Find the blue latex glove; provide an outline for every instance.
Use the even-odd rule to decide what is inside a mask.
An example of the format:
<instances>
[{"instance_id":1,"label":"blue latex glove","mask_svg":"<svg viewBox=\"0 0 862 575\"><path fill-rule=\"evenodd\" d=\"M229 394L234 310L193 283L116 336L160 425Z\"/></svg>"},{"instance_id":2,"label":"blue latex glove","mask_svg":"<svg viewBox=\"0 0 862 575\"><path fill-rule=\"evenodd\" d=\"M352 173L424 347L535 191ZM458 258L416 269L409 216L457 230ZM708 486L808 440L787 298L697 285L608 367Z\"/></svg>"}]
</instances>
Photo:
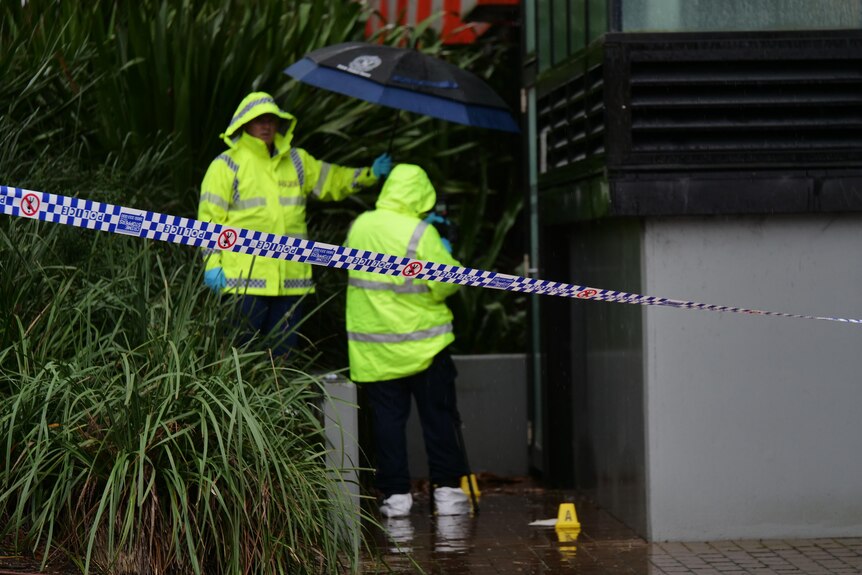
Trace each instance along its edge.
<instances>
[{"instance_id":1,"label":"blue latex glove","mask_svg":"<svg viewBox=\"0 0 862 575\"><path fill-rule=\"evenodd\" d=\"M204 275L204 284L216 293L220 293L222 289L226 286L226 279L222 267L218 267L206 271Z\"/></svg>"},{"instance_id":2,"label":"blue latex glove","mask_svg":"<svg viewBox=\"0 0 862 575\"><path fill-rule=\"evenodd\" d=\"M452 253L452 247L451 242L446 238L442 238L441 236L441 241L443 245L445 250L451 255Z\"/></svg>"},{"instance_id":3,"label":"blue latex glove","mask_svg":"<svg viewBox=\"0 0 862 575\"><path fill-rule=\"evenodd\" d=\"M372 164L372 175L377 178L388 176L392 168L392 159L388 153L384 153L377 157Z\"/></svg>"},{"instance_id":4,"label":"blue latex glove","mask_svg":"<svg viewBox=\"0 0 862 575\"><path fill-rule=\"evenodd\" d=\"M433 212L425 217L424 221L429 224L433 225L436 224L443 224L450 227L451 223L448 219ZM453 253L452 252L452 247L451 242L448 238L441 236L441 241L444 247L449 254Z\"/></svg>"}]
</instances>

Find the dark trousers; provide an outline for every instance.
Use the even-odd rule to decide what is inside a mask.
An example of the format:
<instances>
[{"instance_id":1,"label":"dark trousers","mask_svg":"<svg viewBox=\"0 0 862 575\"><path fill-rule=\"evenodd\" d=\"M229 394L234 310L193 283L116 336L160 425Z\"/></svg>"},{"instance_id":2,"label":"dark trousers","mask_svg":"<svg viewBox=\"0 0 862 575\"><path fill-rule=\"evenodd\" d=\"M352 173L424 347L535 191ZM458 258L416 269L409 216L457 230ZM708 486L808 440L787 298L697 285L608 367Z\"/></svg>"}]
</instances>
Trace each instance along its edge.
<instances>
[{"instance_id":1,"label":"dark trousers","mask_svg":"<svg viewBox=\"0 0 862 575\"><path fill-rule=\"evenodd\" d=\"M241 295L237 307L237 322L240 329L239 344L243 345L249 342L258 331L263 337L263 345L271 349L274 356L286 355L296 344L298 337L295 329L302 317L302 311L300 303L301 296L265 296ZM238 296L225 296L233 298Z\"/></svg>"},{"instance_id":2,"label":"dark trousers","mask_svg":"<svg viewBox=\"0 0 862 575\"><path fill-rule=\"evenodd\" d=\"M411 407L411 396L415 398L422 428L431 482L436 486L458 487L462 476L466 474L466 466L456 429L461 424L456 402L455 380L457 373L449 352L443 351L435 357L430 367L423 372L399 379L361 384L366 395L371 412L376 461L376 472L375 485L386 496L396 493L406 493L410 491L410 481L405 430Z\"/></svg>"}]
</instances>

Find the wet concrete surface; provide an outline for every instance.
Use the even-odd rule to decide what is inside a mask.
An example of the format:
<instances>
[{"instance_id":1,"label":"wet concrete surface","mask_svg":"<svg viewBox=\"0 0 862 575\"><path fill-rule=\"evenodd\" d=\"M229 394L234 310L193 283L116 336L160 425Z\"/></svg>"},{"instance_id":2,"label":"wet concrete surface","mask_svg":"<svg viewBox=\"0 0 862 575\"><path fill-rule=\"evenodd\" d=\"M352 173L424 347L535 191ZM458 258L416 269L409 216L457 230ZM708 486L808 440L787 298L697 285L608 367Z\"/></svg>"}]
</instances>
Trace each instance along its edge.
<instances>
[{"instance_id":1,"label":"wet concrete surface","mask_svg":"<svg viewBox=\"0 0 862 575\"><path fill-rule=\"evenodd\" d=\"M493 574L528 575L567 573L586 575L743 575L862 575L862 538L648 543L584 495L544 489L527 479L499 481L497 486L482 485L479 516L436 517L431 515L427 487L420 484L414 492L415 502L411 515L403 519L380 520L383 528L368 525L370 552L364 553L362 574L489 575ZM529 526L532 521L557 518L560 503L574 502L581 531L557 531L552 527ZM6 552L0 552L0 575L38 575L39 561ZM79 572L68 566L40 572L67 575Z\"/></svg>"},{"instance_id":2,"label":"wet concrete surface","mask_svg":"<svg viewBox=\"0 0 862 575\"><path fill-rule=\"evenodd\" d=\"M384 529L370 527L372 551L363 563L363 573L377 574L388 573L468 574L473 575L510 574L532 575L566 573L589 575L607 574L654 575L674 574L727 575L751 574L772 575L862 574L862 538L846 539L732 541L687 543L648 543L623 524L597 506L587 497L559 491L546 490L526 484L495 489L483 489L478 516L435 517L431 515L427 493L417 493L410 518L381 520ZM556 518L560 504L574 501L581 526L580 532L557 531L552 527L529 526L532 521Z\"/></svg>"}]
</instances>

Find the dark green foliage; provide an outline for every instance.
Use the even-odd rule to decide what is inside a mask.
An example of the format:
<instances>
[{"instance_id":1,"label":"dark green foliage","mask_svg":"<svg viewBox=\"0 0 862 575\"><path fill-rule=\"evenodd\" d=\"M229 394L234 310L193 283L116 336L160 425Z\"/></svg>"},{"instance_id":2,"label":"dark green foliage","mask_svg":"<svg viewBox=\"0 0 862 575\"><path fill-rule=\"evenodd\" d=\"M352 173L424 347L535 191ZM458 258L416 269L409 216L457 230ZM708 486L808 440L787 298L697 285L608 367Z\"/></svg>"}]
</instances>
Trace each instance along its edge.
<instances>
[{"instance_id":1,"label":"dark green foliage","mask_svg":"<svg viewBox=\"0 0 862 575\"><path fill-rule=\"evenodd\" d=\"M342 271L315 269L320 288L306 303L305 348L287 364L275 362L264 352L233 347L227 307L201 287L201 263L194 250L0 215L0 434L6 442L0 473L0 519L22 548L46 557L69 556L94 572L333 573L353 568L353 509L333 493L333 479L322 463L319 416L320 386L307 372L344 368ZM240 99L251 90L268 90L299 119L295 142L323 160L363 166L388 147L394 129L393 156L426 167L461 229L455 254L467 265L513 273L520 252L510 233L521 209L515 139L404 113L396 125L394 112L293 82L281 70L315 47L362 38L361 3L306 0L162 0L67 2L51 0L12 1L0 8L0 183L185 216L195 216L199 181L210 160L224 148L219 138ZM465 287L454 300L460 352L511 351L521 342L521 300L512 294ZM373 191L339 204L319 204L309 211L312 238L340 244L354 215L374 204ZM494 43L446 50L429 31L419 34L421 48L486 76L494 75L507 53ZM412 31L394 28L388 42ZM501 92L515 89L503 76Z\"/></svg>"},{"instance_id":2,"label":"dark green foliage","mask_svg":"<svg viewBox=\"0 0 862 575\"><path fill-rule=\"evenodd\" d=\"M62 552L90 572L185 573L337 573L350 568L355 529L353 505L334 488L332 472L324 466L319 406L324 394L320 383L298 370L302 358L287 364L261 352L232 348L232 333L220 318L231 315L230 308L200 286L200 266L185 264L177 246L119 241L104 235L91 244L86 267L67 266L60 243L69 239L64 228L17 220L0 233L0 241L36 269L23 277L24 296L4 301L14 307L0 347L0 434L5 440L0 470L0 505L5 533L15 536L15 543L48 559ZM14 274L3 275L2 294L17 293L6 285Z\"/></svg>"}]
</instances>

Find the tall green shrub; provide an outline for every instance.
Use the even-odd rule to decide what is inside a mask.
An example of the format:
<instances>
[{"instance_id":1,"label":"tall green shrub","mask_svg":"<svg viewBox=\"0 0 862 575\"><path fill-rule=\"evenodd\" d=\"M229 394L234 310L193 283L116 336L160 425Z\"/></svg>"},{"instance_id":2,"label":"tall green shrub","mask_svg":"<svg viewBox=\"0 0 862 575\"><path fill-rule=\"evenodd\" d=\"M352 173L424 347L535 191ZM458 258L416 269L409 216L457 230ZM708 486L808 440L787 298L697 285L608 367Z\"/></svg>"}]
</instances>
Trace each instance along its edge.
<instances>
[{"instance_id":1,"label":"tall green shrub","mask_svg":"<svg viewBox=\"0 0 862 575\"><path fill-rule=\"evenodd\" d=\"M67 557L89 572L191 573L338 573L355 568L354 508L335 489L333 471L325 467L318 406L324 399L320 384L302 371L309 367L300 354L289 364L278 364L261 352L234 348L230 327L221 320L232 311L201 286L200 258L186 248L6 216L0 218L0 359L0 435L4 438L0 471L0 531L22 551L50 560ZM88 146L45 146L37 161L27 163L39 146L12 139L3 141L0 171L22 178L14 183L39 189L116 202L145 191L160 195L170 188L171 144L128 157L122 149L101 165L88 160ZM50 128L36 112L17 125L6 113L1 120L32 134ZM40 82L41 74L17 74L19 91ZM38 93L24 103L4 101L4 111L40 101ZM75 133L74 121L60 114L54 118Z\"/></svg>"},{"instance_id":2,"label":"tall green shrub","mask_svg":"<svg viewBox=\"0 0 862 575\"><path fill-rule=\"evenodd\" d=\"M0 231L0 245L31 264L24 283L27 299L8 286L12 274L3 276L4 309L13 309L0 346L0 437L4 438L0 478L0 509L5 513L1 530L23 548L50 559L65 554L88 573L338 573L355 567L351 553L356 535L353 504L334 487L332 472L325 467L319 408L325 394L317 380L260 352L232 348L231 329L220 320L231 310L200 286L200 267L179 263L176 246L143 244L102 236L91 244L88 268L65 265L64 243L78 230L18 220Z\"/></svg>"}]
</instances>

